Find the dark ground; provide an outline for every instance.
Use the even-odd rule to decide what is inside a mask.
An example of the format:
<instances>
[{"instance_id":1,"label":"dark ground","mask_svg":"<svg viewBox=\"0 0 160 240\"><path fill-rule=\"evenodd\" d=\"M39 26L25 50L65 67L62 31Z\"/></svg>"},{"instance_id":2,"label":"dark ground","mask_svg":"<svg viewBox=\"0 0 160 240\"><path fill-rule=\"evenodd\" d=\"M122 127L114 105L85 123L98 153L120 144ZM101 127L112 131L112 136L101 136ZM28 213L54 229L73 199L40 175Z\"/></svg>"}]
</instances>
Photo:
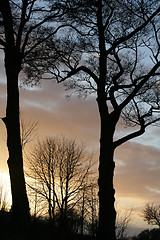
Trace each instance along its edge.
<instances>
[{"instance_id":1,"label":"dark ground","mask_svg":"<svg viewBox=\"0 0 160 240\"><path fill-rule=\"evenodd\" d=\"M10 230L10 212L0 211L0 230L1 228L0 235L0 240L94 240L96 239L89 236L82 236L77 234L69 233L65 233L62 228L61 232L57 229L52 230L49 224L46 220L38 219L31 219L31 224L30 231L26 237L18 233L18 234L13 231Z\"/></svg>"}]
</instances>

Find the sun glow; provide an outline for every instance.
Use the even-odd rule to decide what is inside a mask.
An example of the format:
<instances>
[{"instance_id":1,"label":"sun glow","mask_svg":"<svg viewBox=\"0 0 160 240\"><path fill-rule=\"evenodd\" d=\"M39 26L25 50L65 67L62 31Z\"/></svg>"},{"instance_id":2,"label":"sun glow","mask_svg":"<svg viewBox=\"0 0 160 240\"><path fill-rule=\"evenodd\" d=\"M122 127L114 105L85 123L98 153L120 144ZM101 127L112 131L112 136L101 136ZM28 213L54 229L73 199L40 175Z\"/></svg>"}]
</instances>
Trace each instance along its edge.
<instances>
[{"instance_id":1,"label":"sun glow","mask_svg":"<svg viewBox=\"0 0 160 240\"><path fill-rule=\"evenodd\" d=\"M0 207L1 209L4 205L6 208L6 210L9 210L11 206L12 202L11 192L10 181L9 174L5 172L0 172Z\"/></svg>"}]
</instances>

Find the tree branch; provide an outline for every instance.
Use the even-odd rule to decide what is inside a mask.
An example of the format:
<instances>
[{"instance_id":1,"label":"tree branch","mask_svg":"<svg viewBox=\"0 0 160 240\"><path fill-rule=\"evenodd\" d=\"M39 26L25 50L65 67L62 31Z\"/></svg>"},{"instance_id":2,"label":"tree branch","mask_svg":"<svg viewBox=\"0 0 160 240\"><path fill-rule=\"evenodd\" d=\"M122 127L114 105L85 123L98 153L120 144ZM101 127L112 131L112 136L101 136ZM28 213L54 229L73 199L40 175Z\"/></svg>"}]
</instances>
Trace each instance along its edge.
<instances>
[{"instance_id":1,"label":"tree branch","mask_svg":"<svg viewBox=\"0 0 160 240\"><path fill-rule=\"evenodd\" d=\"M82 71L86 73L92 77L95 82L98 83L99 78L94 74L91 70L84 66L81 66L75 69L72 69L67 75L67 76L58 81L58 83L63 82L67 79L70 78L70 77L75 75L81 71Z\"/></svg>"},{"instance_id":2,"label":"tree branch","mask_svg":"<svg viewBox=\"0 0 160 240\"><path fill-rule=\"evenodd\" d=\"M141 126L141 128L137 131L127 135L123 137L122 138L115 141L114 141L113 145L113 149L115 149L119 146L128 141L141 135L145 132L145 126L143 126L145 125Z\"/></svg>"},{"instance_id":3,"label":"tree branch","mask_svg":"<svg viewBox=\"0 0 160 240\"><path fill-rule=\"evenodd\" d=\"M109 55L118 45L123 43L132 38L135 34L139 32L146 27L149 22L151 22L151 21L160 11L160 6L147 20L133 31L126 36L124 36L114 41L111 47L107 50L106 49L106 54Z\"/></svg>"},{"instance_id":4,"label":"tree branch","mask_svg":"<svg viewBox=\"0 0 160 240\"><path fill-rule=\"evenodd\" d=\"M150 71L147 75L145 75L141 82L135 86L134 90L130 93L128 97L119 105L119 107L121 110L133 99L141 88L150 78L151 77L156 75L155 71L156 73L156 71L160 66L160 62L158 62Z\"/></svg>"},{"instance_id":5,"label":"tree branch","mask_svg":"<svg viewBox=\"0 0 160 240\"><path fill-rule=\"evenodd\" d=\"M0 45L4 46L5 48L5 44L6 44L4 40L2 39L0 39Z\"/></svg>"}]
</instances>

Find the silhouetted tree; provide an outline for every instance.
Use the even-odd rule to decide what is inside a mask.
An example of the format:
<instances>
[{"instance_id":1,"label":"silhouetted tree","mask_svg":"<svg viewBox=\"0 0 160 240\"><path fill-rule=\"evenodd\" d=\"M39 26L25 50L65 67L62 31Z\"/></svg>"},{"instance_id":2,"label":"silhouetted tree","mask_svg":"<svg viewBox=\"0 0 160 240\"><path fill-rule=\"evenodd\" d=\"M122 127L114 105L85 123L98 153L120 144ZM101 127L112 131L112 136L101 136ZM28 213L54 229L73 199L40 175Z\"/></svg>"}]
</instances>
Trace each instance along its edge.
<instances>
[{"instance_id":1,"label":"silhouetted tree","mask_svg":"<svg viewBox=\"0 0 160 240\"><path fill-rule=\"evenodd\" d=\"M1 182L0 189L0 211L8 211L9 210L9 206L10 206L7 194L7 192L5 192L4 185L5 184Z\"/></svg>"},{"instance_id":2,"label":"silhouetted tree","mask_svg":"<svg viewBox=\"0 0 160 240\"><path fill-rule=\"evenodd\" d=\"M50 77L56 77L58 82L62 82L68 79L71 79L65 83L68 89L74 89L81 96L87 96L88 93L97 93L97 101L100 117L100 146L99 169L99 219L98 238L103 240L108 238L114 240L116 239L115 232L115 225L116 213L114 205L115 197L115 192L113 184L114 171L115 167L114 156L115 149L124 143L143 134L148 126L155 123L160 119L158 113L160 106L159 87L159 71L160 63L159 59L160 55L160 48L159 35L160 31L159 24L159 14L160 10L159 1L149 1L145 0L131 1L126 0L106 1L102 0L84 1L73 0L71 2L74 7L74 11L70 10L68 15L71 20L74 27L75 31L70 30L57 50L62 63L59 69L52 69L52 58L48 61ZM133 126L131 132L119 138L115 137L117 126L122 118L127 126ZM47 45L52 49L54 45L50 40Z\"/></svg>"},{"instance_id":3,"label":"silhouetted tree","mask_svg":"<svg viewBox=\"0 0 160 240\"><path fill-rule=\"evenodd\" d=\"M57 32L61 27L58 22L59 17L63 17L64 13L63 7L59 8L56 1L52 2L52 4L48 4L48 1L28 0L19 0L15 1L5 0L0 0L0 42L1 48L4 52L7 83L7 99L6 116L2 118L7 130L7 144L9 155L8 164L11 183L12 201L12 212L14 229L16 229L21 232L27 232L29 221L29 205L26 190L23 168L22 145L21 146L20 131L19 108L19 92L18 85L19 75L21 71L21 78L24 78L27 74L27 78L33 81L35 76L39 76L44 73L36 66L35 62L41 61L48 55L47 50L43 48L43 44L49 37ZM52 29L50 28L51 20L55 20L56 24L52 24ZM44 49L43 54L38 48ZM49 20L50 22L46 24Z\"/></svg>"},{"instance_id":4,"label":"silhouetted tree","mask_svg":"<svg viewBox=\"0 0 160 240\"><path fill-rule=\"evenodd\" d=\"M21 138L21 144L23 151L25 147L28 143L29 143L33 141L37 138L38 122L36 121L28 120L30 121L25 120L22 116L21 114L20 118L20 122Z\"/></svg>"},{"instance_id":5,"label":"silhouetted tree","mask_svg":"<svg viewBox=\"0 0 160 240\"><path fill-rule=\"evenodd\" d=\"M153 225L157 225L160 229L160 205L151 204L147 204L143 210L141 216L142 216L144 221L146 221L148 224Z\"/></svg>"},{"instance_id":6,"label":"silhouetted tree","mask_svg":"<svg viewBox=\"0 0 160 240\"><path fill-rule=\"evenodd\" d=\"M94 237L96 236L98 227L98 210L99 206L98 191L97 176L94 176L94 179L90 179L90 185L88 189L86 189L86 195L84 199L85 201L85 206L84 210L85 216L85 220L88 224L88 231L91 236Z\"/></svg>"},{"instance_id":7,"label":"silhouetted tree","mask_svg":"<svg viewBox=\"0 0 160 240\"><path fill-rule=\"evenodd\" d=\"M70 140L65 138L60 139L56 138L48 138L43 141L39 141L33 150L28 158L27 165L28 170L27 172L28 176L32 179L31 182L28 182L29 187L37 193L44 200L48 202L48 211L49 215L50 223L54 225L55 219L55 215L59 216L59 223L63 230L65 229L65 225L67 225L67 220L71 212L75 209L82 197L81 191L84 189L84 183L87 189L86 178L91 174L92 160L91 162L92 157L85 151L84 146L77 144L74 140ZM32 180L37 182L35 186L34 181L32 185Z\"/></svg>"},{"instance_id":8,"label":"silhouetted tree","mask_svg":"<svg viewBox=\"0 0 160 240\"><path fill-rule=\"evenodd\" d=\"M133 212L131 209L129 212L124 212L123 214L120 212L119 211L117 215L116 226L116 236L118 240L119 240L127 239L127 231L128 225L131 220L131 219Z\"/></svg>"}]
</instances>

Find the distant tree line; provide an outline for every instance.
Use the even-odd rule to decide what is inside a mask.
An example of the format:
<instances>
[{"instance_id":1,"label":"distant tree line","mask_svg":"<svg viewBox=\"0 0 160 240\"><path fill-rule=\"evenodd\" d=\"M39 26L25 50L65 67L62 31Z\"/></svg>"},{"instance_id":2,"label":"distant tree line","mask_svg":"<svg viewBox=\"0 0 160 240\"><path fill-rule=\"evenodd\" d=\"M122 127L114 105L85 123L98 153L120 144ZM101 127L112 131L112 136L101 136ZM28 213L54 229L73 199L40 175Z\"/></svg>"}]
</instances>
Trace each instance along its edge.
<instances>
[{"instance_id":1,"label":"distant tree line","mask_svg":"<svg viewBox=\"0 0 160 240\"><path fill-rule=\"evenodd\" d=\"M137 236L130 238L133 240L159 240L160 238L160 230L158 229L150 229L152 230L147 229L143 231Z\"/></svg>"}]
</instances>

